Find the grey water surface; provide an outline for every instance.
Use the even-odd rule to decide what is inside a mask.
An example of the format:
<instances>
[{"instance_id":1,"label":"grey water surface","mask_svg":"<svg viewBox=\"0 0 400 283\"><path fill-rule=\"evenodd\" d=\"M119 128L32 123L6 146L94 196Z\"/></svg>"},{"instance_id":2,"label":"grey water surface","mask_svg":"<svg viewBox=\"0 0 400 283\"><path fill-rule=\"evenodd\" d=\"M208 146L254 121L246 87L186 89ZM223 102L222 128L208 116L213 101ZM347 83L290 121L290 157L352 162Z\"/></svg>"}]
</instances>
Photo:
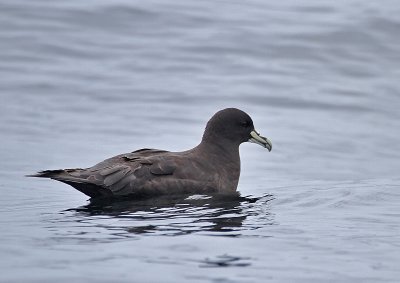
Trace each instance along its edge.
<instances>
[{"instance_id":1,"label":"grey water surface","mask_svg":"<svg viewBox=\"0 0 400 283\"><path fill-rule=\"evenodd\" d=\"M263 1L125 0L99 1L1 0L0 9L0 282L342 282L400 282L400 2L394 0L372 1L357 0L321 1ZM146 147L178 151L191 148L199 142L206 122L214 112L226 107L237 107L251 114L258 130L273 141L272 153L254 144L241 145L242 173L238 189L242 198L222 199L205 196L106 203L89 203L86 196L59 182L23 177L39 170L90 166L110 156Z\"/></svg>"}]
</instances>

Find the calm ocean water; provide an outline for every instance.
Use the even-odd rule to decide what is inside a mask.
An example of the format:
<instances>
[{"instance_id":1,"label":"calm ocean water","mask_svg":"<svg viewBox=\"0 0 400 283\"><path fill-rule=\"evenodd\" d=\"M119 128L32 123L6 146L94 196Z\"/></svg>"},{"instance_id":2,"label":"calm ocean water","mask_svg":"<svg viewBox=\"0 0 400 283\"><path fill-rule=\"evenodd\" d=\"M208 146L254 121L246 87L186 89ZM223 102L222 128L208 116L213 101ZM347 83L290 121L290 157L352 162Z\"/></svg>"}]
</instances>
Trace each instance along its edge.
<instances>
[{"instance_id":1,"label":"calm ocean water","mask_svg":"<svg viewBox=\"0 0 400 283\"><path fill-rule=\"evenodd\" d=\"M0 5L0 256L0 282L334 282L399 282L400 240L400 19L400 2L391 0L369 2L358 0L328 2L316 1L191 1L132 1L124 0L102 1L35 1L1 0ZM183 199L97 204L88 202L87 197L68 186L54 181L31 179L23 176L44 169L86 167L113 155L147 147L179 151L191 148L199 142L206 122L213 113L225 107L236 107L250 113L259 131L272 140L274 148L271 153L253 144L241 145L242 171L239 189L243 198L231 200L211 199L199 196Z\"/></svg>"}]
</instances>

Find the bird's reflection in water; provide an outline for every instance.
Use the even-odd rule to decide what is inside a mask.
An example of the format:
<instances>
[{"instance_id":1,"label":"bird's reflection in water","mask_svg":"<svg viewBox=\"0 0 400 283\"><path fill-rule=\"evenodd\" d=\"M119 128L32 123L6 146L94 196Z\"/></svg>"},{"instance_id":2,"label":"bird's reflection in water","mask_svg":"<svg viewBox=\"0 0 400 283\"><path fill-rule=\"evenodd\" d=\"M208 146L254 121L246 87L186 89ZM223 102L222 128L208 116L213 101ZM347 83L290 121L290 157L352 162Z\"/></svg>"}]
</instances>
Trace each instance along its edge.
<instances>
[{"instance_id":1,"label":"bird's reflection in water","mask_svg":"<svg viewBox=\"0 0 400 283\"><path fill-rule=\"evenodd\" d=\"M101 200L93 201L87 205L69 210L75 211L79 216L80 221L99 219L113 219L112 224L108 226L103 223L101 226L110 230L119 230L119 234L123 233L128 234L182 235L199 232L224 232L223 235L232 237L239 236L242 229L256 229L261 225L272 224L267 203L272 199L272 195L266 195L258 198L254 197L244 197L237 195L222 196L220 195L179 195L177 196L167 196L136 200ZM243 223L250 215L252 218L263 219L264 224L254 219L243 227ZM265 220L270 223L265 223Z\"/></svg>"}]
</instances>

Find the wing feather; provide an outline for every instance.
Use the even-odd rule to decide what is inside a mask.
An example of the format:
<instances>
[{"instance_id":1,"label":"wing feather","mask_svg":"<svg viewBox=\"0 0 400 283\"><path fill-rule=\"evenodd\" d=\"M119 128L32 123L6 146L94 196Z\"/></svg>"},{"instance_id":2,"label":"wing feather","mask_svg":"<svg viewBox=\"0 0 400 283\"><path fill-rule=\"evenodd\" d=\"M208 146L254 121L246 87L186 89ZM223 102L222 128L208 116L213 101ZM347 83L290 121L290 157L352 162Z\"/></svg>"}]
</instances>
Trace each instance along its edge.
<instances>
[{"instance_id":1,"label":"wing feather","mask_svg":"<svg viewBox=\"0 0 400 283\"><path fill-rule=\"evenodd\" d=\"M131 174L132 172L130 167L128 166L116 166L116 168L113 168L112 173L111 173L107 175L103 175L101 171L100 174L105 177L103 181L103 182L106 187L109 187L120 182L124 179L127 174Z\"/></svg>"}]
</instances>

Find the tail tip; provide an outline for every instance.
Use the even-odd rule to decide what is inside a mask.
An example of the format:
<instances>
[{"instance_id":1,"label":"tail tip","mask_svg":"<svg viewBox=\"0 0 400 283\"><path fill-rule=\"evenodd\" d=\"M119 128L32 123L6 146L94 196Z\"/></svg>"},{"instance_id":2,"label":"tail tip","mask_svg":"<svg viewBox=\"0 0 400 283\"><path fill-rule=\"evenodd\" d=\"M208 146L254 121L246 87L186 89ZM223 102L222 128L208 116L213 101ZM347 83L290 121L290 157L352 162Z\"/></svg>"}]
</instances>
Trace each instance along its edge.
<instances>
[{"instance_id":1,"label":"tail tip","mask_svg":"<svg viewBox=\"0 0 400 283\"><path fill-rule=\"evenodd\" d=\"M37 172L37 173L25 175L27 177L37 177L50 178L55 176L55 175L60 173L64 171L60 169L61 170L46 170Z\"/></svg>"}]
</instances>

